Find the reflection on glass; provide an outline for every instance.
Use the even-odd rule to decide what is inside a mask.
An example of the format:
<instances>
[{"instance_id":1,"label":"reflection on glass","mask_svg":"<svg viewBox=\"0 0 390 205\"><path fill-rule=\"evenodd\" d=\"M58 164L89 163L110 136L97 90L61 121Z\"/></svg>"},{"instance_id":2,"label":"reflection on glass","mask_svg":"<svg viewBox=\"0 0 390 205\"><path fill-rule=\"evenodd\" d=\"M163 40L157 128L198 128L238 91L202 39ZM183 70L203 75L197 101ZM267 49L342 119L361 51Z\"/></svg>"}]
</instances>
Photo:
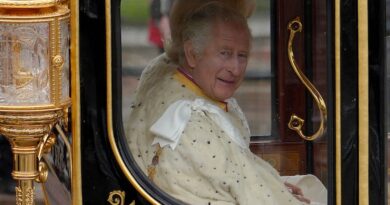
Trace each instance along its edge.
<instances>
[{"instance_id":1,"label":"reflection on glass","mask_svg":"<svg viewBox=\"0 0 390 205\"><path fill-rule=\"evenodd\" d=\"M61 24L60 28L61 40L61 49L62 47L61 56L62 54L64 60L64 64L62 68L61 81L62 79L62 100L64 100L69 99L70 95L69 91L70 85L69 86L70 81L70 77L69 54L69 47L70 43L69 38L70 37L69 30L69 22L68 20L64 20L59 24Z\"/></svg>"},{"instance_id":2,"label":"reflection on glass","mask_svg":"<svg viewBox=\"0 0 390 205\"><path fill-rule=\"evenodd\" d=\"M50 103L48 74L49 66L48 58L49 38L49 23L35 23L33 24L24 24L23 26L15 24L3 24L0 28L0 65L1 69L0 78L0 105L30 105L46 103Z\"/></svg>"}]
</instances>

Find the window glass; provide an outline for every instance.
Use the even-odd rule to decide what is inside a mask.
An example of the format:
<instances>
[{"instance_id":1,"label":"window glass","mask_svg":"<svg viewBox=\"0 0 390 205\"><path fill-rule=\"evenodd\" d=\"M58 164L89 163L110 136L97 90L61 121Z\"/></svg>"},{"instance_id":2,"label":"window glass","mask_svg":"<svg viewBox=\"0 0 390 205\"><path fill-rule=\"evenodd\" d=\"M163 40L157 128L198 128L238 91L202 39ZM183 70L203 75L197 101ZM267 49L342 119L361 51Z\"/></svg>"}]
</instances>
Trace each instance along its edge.
<instances>
[{"instance_id":1,"label":"window glass","mask_svg":"<svg viewBox=\"0 0 390 205\"><path fill-rule=\"evenodd\" d=\"M270 26L270 1L258 1L255 12L248 21L253 37L252 50L248 65L245 79L238 90L236 92L234 97L236 98L247 118L252 135L257 136L269 136L271 133L271 49ZM158 20L153 20L154 16L159 16L153 12L156 8L153 4L148 1L139 1L123 0L121 5L122 17L122 63L123 67L122 88L122 110L124 125L127 122L133 96L140 76L143 70L151 60L160 55L163 50L161 41L158 40L162 38Z\"/></svg>"},{"instance_id":2,"label":"window glass","mask_svg":"<svg viewBox=\"0 0 390 205\"><path fill-rule=\"evenodd\" d=\"M303 102L294 93L284 88L290 88L293 92L297 87L304 99L304 91L298 78L294 73L282 77L283 84L278 83L272 73L281 73L294 72L285 70L289 65L287 59L287 41L285 47L272 49L278 49L278 60L283 62L285 67L272 68L271 62L271 1L264 1L258 0L255 12L248 20L252 37L251 52L243 82L234 95L248 122L252 138L249 150L262 159L255 157L249 152L229 152L218 149L224 146L229 146L230 141L215 149L208 149L204 152L199 151L195 154L190 155L194 158L188 159L182 156L191 153L191 149L186 149L182 152L157 146L148 146L157 139L161 142L160 135L150 133L150 125L144 126L149 118L128 118L132 109L135 113L144 116L154 114L152 110L142 109L148 99L134 101L135 92L141 74L151 61L164 52L162 40L167 28L161 14L155 13L154 0L148 1L140 1L122 0L122 62L123 66L122 89L122 113L130 151L140 167L151 179L158 168L160 175L167 174L166 180L173 170L177 176L172 177L178 181L192 185L192 179L179 179L183 170L172 169L163 173L164 165L156 158L161 160L159 153L165 153L165 162L172 160L180 161L179 166L188 162L200 162L205 164L186 170L190 172L195 170L200 173L210 165L204 154L210 153L211 159L223 156L222 161L227 161L231 163L239 158L243 160L235 164L238 168L240 162L249 162L240 166L261 167L257 162L267 161L275 169L288 180L298 179L291 176L311 173L326 186L328 168L327 155L327 139L332 136L326 135L314 143L308 143L290 130L285 131L286 123L281 123L279 117L280 112L285 115L292 110L301 110L311 109L306 114L307 121L313 121L309 125L308 131L316 130L320 118L318 111L312 111L316 105L313 101ZM328 91L327 65L327 15L326 2L314 4L313 8L304 8L308 11L312 10L316 24L307 28L313 32L311 46L314 68L309 77L326 99ZM201 141L202 137L207 138L210 133L224 133L223 126L208 128L206 134L202 122L195 117L192 121L185 125L188 130L193 129L191 133L200 133L195 136L186 135L185 130L178 133L188 138L182 138L176 146L180 147L180 143L188 143L182 146L194 146L198 143L213 144L211 140ZM298 104L286 106L279 110L275 92L279 92L275 86L283 87L283 92L277 94L288 96L296 100ZM276 24L290 19L275 21L275 30L282 29L275 32L287 32L287 25ZM153 107L163 107L165 112L170 110L159 104L172 104L154 97ZM236 183L242 182L248 177L238 175L250 172L237 172L232 168L231 172L236 173L238 177ZM146 91L152 90L153 97L159 94L156 90L156 86L149 86ZM302 48L304 36L300 34L297 47ZM146 137L139 140L138 136L146 136L153 139L148 143L138 143L144 142ZM184 83L179 87L175 87L177 92L190 86ZM276 12L275 16L282 13L286 7L280 6ZM172 121L165 120L164 129L170 126ZM220 170L218 177L226 174L228 170ZM210 172L206 173L215 173L218 167L211 167ZM287 40L277 35L278 43ZM304 52L297 52L297 56L305 56ZM157 122L163 117L159 116L153 123ZM235 153L241 153L243 157L237 157ZM242 120L238 129L244 127ZM268 170L265 175L275 172ZM214 179L204 180L211 183ZM287 18L281 14L278 18ZM199 125L191 126L195 123L199 121ZM194 193L203 191L194 189ZM326 191L321 194L325 198ZM284 193L279 191L272 194ZM152 82L159 82L158 78ZM278 128L284 131L279 133ZM273 45L282 47L281 44ZM249 171L258 170L254 168ZM285 37L289 35L284 33ZM208 121L209 125L213 123Z\"/></svg>"}]
</instances>

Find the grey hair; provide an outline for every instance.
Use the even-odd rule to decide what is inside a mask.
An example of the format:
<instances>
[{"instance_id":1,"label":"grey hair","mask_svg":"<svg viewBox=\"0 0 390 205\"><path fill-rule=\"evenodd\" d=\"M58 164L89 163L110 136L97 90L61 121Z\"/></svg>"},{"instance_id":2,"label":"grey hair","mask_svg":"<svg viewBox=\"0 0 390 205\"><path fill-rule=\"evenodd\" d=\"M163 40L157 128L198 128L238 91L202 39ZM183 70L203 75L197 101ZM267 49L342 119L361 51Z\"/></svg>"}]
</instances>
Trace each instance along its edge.
<instances>
[{"instance_id":1,"label":"grey hair","mask_svg":"<svg viewBox=\"0 0 390 205\"><path fill-rule=\"evenodd\" d=\"M250 40L251 40L250 30L245 17L239 13L231 9L224 6L223 3L215 1L211 1L205 4L188 15L181 26L181 29L178 29L178 34L172 34L172 40L166 44L166 50L167 54L173 61L182 65L185 61L185 57L183 45L186 41L191 41L196 55L202 55L205 48L207 44L212 38L211 34L213 26L217 21L238 23L243 26L247 30Z\"/></svg>"},{"instance_id":2,"label":"grey hair","mask_svg":"<svg viewBox=\"0 0 390 205\"><path fill-rule=\"evenodd\" d=\"M183 31L182 36L183 43L187 41L191 41L193 47L196 55L198 55L198 56L202 54L205 48L207 43L211 40L212 36L210 34L211 32L212 22L208 21L202 21L196 22L190 22L187 27L185 27ZM180 56L179 57L179 63L184 63L184 55Z\"/></svg>"}]
</instances>

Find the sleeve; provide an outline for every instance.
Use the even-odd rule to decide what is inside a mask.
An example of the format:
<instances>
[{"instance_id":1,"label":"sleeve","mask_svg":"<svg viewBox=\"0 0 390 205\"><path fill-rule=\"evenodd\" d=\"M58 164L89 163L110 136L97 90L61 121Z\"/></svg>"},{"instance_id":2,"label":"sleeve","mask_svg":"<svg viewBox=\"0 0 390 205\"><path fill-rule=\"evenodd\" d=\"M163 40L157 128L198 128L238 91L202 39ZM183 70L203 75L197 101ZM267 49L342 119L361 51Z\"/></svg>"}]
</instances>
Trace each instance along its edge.
<instances>
[{"instance_id":1,"label":"sleeve","mask_svg":"<svg viewBox=\"0 0 390 205\"><path fill-rule=\"evenodd\" d=\"M282 204L285 202L275 203L280 194L287 191L281 181L269 170L273 169L268 165L255 162L258 158L252 154L248 149L244 149L233 143L229 137L225 135L224 131L219 129L214 122L205 115L197 113L191 117L176 149L175 150L165 147L160 157L159 163L156 168L157 172L155 182L162 189L177 199L194 204ZM294 201L294 197L286 195L286 201ZM276 189L278 193L273 193Z\"/></svg>"},{"instance_id":2,"label":"sleeve","mask_svg":"<svg viewBox=\"0 0 390 205\"><path fill-rule=\"evenodd\" d=\"M316 176L309 174L305 175L283 176L282 175L282 180L286 182L288 182L299 187L302 191L304 196L309 199L311 200L311 205L323 205L327 204L327 190L325 186L323 184Z\"/></svg>"}]
</instances>

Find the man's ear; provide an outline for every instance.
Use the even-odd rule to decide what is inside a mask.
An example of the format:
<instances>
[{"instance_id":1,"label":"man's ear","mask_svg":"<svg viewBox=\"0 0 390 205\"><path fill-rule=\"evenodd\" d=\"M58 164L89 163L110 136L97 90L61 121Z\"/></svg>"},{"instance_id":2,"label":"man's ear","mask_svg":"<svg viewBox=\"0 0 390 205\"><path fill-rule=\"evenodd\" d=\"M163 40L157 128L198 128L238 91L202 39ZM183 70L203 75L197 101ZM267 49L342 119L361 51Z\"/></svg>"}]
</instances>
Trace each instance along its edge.
<instances>
[{"instance_id":1,"label":"man's ear","mask_svg":"<svg viewBox=\"0 0 390 205\"><path fill-rule=\"evenodd\" d=\"M186 60L188 65L192 68L196 67L196 56L192 42L188 40L189 41L184 42L183 48L184 46L184 52Z\"/></svg>"}]
</instances>

